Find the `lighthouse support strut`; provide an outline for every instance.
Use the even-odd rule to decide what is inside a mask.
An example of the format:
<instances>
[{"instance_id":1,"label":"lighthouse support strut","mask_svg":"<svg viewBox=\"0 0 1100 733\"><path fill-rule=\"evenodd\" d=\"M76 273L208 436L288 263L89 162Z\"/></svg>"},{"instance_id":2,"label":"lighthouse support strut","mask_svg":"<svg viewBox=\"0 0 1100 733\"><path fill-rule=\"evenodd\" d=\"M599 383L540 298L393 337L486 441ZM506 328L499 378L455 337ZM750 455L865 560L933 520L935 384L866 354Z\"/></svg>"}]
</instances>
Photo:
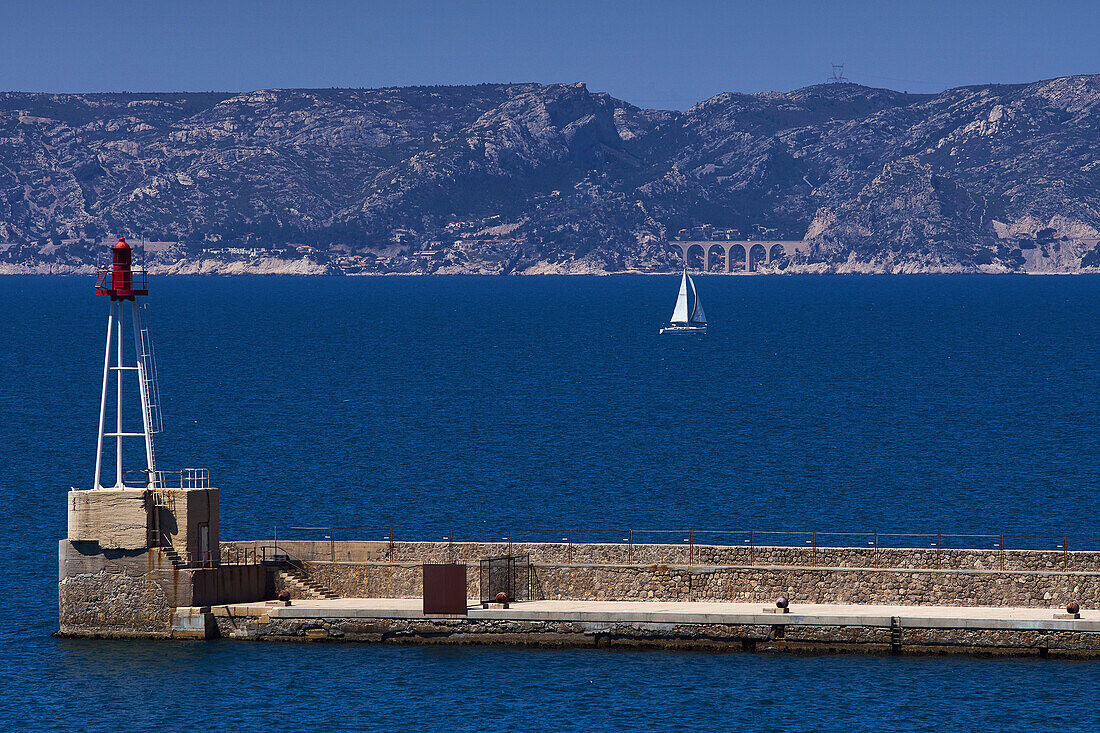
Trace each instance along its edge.
<instances>
[{"instance_id":1,"label":"lighthouse support strut","mask_svg":"<svg viewBox=\"0 0 1100 733\"><path fill-rule=\"evenodd\" d=\"M124 488L122 461L122 437L123 429L122 425L123 379L123 310L121 301L118 301L116 378L117 388L116 417L116 481L115 488L120 489Z\"/></svg>"},{"instance_id":2,"label":"lighthouse support strut","mask_svg":"<svg viewBox=\"0 0 1100 733\"><path fill-rule=\"evenodd\" d=\"M112 303L107 322L106 341L100 407L94 482L92 487L98 489L103 488L101 481L102 456L106 411L107 393L110 369L111 341L114 325L114 304Z\"/></svg>"}]
</instances>

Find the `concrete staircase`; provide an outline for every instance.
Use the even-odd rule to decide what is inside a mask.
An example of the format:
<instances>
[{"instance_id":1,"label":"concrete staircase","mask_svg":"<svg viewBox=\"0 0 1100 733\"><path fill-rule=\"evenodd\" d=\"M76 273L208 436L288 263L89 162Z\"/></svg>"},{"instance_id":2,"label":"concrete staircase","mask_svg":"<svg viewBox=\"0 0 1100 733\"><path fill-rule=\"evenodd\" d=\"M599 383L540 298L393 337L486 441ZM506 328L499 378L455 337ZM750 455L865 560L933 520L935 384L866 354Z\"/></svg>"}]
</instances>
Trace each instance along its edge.
<instances>
[{"instance_id":1,"label":"concrete staircase","mask_svg":"<svg viewBox=\"0 0 1100 733\"><path fill-rule=\"evenodd\" d=\"M282 564L276 572L276 581L282 584L290 593L292 598L307 599L335 599L341 597L332 590L312 579L296 566L289 564Z\"/></svg>"},{"instance_id":2,"label":"concrete staircase","mask_svg":"<svg viewBox=\"0 0 1100 733\"><path fill-rule=\"evenodd\" d=\"M190 566L190 562L171 546L159 548L166 558L167 557L171 563L175 568L186 568Z\"/></svg>"}]
</instances>

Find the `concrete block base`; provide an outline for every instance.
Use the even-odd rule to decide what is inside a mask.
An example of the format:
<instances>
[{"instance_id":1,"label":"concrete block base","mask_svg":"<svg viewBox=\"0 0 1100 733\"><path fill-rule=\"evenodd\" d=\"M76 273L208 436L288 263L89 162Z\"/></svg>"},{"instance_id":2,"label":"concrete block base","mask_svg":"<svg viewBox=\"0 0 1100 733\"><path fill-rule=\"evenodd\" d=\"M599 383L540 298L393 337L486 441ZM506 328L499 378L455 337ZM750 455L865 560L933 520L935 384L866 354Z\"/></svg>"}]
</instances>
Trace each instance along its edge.
<instances>
[{"instance_id":1,"label":"concrete block base","mask_svg":"<svg viewBox=\"0 0 1100 733\"><path fill-rule=\"evenodd\" d=\"M97 489L93 490L71 490L68 495L68 539L77 542L96 542L99 547L110 550L139 550L148 547L149 535L149 505L147 493L144 489Z\"/></svg>"},{"instance_id":2,"label":"concrete block base","mask_svg":"<svg viewBox=\"0 0 1100 733\"><path fill-rule=\"evenodd\" d=\"M173 610L171 621L171 639L190 639L205 640L217 637L218 630L216 622L209 606L199 607L180 607Z\"/></svg>"}]
</instances>

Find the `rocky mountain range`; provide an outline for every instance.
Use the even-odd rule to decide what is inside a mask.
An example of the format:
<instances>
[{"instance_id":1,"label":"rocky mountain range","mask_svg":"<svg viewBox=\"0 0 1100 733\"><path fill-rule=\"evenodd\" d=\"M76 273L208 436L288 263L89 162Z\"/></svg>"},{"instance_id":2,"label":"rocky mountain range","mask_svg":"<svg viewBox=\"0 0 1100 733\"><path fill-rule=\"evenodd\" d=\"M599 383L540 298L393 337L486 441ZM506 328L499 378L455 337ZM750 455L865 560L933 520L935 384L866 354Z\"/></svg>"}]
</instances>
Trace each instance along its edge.
<instances>
[{"instance_id":1,"label":"rocky mountain range","mask_svg":"<svg viewBox=\"0 0 1100 733\"><path fill-rule=\"evenodd\" d=\"M157 242L148 254L153 267L172 272L429 272L540 273L666 271L678 265L668 240L755 239L804 240L797 253L749 265L760 272L1075 272L1100 269L1100 76L1074 76L1027 84L970 86L924 96L845 83L813 86L787 93L721 94L682 112L641 109L583 85L500 84L376 89L269 90L246 93L70 94L0 93L0 272L87 270L102 250L101 242L120 233ZM688 254L699 267L706 243ZM711 269L725 268L717 249Z\"/></svg>"}]
</instances>

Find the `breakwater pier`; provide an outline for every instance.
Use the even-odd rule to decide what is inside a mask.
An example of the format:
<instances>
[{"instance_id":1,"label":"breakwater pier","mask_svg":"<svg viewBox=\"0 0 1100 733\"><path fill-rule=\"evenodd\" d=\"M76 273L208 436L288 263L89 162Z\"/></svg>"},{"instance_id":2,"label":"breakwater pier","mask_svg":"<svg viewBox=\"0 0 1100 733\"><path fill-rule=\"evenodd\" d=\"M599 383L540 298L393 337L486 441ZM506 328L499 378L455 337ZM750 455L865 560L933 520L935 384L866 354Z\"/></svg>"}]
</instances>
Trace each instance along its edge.
<instances>
[{"instance_id":1,"label":"breakwater pier","mask_svg":"<svg viewBox=\"0 0 1100 733\"><path fill-rule=\"evenodd\" d=\"M336 531L326 530L326 539L222 542L217 556L170 561L161 547L90 561L73 542L62 542L61 633L66 636L365 642L404 644L505 644L556 647L620 647L887 653L943 653L1089 657L1100 655L1100 564L1099 551L942 547L960 537L906 534L907 541L939 540L941 547L887 547L904 536L877 535L879 546L791 545L761 545L582 542L364 541L334 539ZM466 584L459 613L425 613L426 566L459 567ZM522 563L508 569L506 603L497 594L502 579L485 574L488 558L520 558ZM775 607L779 597L790 599L786 612ZM1071 603L1080 605L1080 613L1066 613Z\"/></svg>"}]
</instances>

